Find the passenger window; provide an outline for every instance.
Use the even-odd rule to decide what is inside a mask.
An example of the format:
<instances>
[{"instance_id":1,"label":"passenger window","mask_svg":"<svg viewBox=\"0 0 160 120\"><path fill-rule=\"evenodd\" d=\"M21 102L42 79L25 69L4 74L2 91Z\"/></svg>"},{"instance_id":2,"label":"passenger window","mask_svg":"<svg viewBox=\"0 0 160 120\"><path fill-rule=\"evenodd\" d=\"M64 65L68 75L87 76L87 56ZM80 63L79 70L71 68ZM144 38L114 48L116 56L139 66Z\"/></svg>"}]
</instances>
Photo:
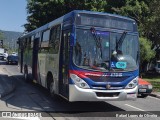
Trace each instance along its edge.
<instances>
[{"instance_id":1,"label":"passenger window","mask_svg":"<svg viewBox=\"0 0 160 120\"><path fill-rule=\"evenodd\" d=\"M60 45L60 32L61 28L60 30L60 25L56 26L54 26L51 30L50 43L49 41L50 51L52 53L57 54L59 50L59 45L60 47L59 43Z\"/></svg>"},{"instance_id":2,"label":"passenger window","mask_svg":"<svg viewBox=\"0 0 160 120\"><path fill-rule=\"evenodd\" d=\"M50 30L47 30L42 33L42 37L41 48L48 47L49 42L49 38Z\"/></svg>"}]
</instances>

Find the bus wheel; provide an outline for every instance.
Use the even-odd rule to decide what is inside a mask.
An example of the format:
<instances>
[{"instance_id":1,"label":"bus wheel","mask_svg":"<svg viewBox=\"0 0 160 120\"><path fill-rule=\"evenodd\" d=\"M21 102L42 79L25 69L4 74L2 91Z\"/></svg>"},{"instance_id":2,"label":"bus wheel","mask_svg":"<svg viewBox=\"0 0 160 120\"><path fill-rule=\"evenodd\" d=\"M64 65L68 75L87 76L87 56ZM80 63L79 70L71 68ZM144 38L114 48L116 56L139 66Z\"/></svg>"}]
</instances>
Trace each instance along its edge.
<instances>
[{"instance_id":1,"label":"bus wheel","mask_svg":"<svg viewBox=\"0 0 160 120\"><path fill-rule=\"evenodd\" d=\"M24 68L24 76L25 82L29 82L28 74L28 70L26 66Z\"/></svg>"},{"instance_id":2,"label":"bus wheel","mask_svg":"<svg viewBox=\"0 0 160 120\"><path fill-rule=\"evenodd\" d=\"M54 83L53 78L50 74L47 78L47 84L48 82L47 87L49 91L52 96L54 95Z\"/></svg>"}]
</instances>

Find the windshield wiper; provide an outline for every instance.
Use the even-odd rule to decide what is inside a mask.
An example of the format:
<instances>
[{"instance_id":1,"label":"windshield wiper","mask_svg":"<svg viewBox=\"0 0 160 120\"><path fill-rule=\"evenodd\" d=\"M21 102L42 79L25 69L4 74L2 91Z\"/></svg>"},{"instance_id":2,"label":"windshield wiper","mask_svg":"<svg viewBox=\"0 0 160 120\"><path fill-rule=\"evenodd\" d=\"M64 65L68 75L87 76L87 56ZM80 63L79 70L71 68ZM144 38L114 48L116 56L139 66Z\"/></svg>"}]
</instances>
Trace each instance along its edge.
<instances>
[{"instance_id":1,"label":"windshield wiper","mask_svg":"<svg viewBox=\"0 0 160 120\"><path fill-rule=\"evenodd\" d=\"M118 51L118 49L121 45L122 47L122 44L126 36L127 32L125 31L124 31L121 36L119 40L117 41L116 42L116 49L115 47L116 51Z\"/></svg>"},{"instance_id":2,"label":"windshield wiper","mask_svg":"<svg viewBox=\"0 0 160 120\"><path fill-rule=\"evenodd\" d=\"M98 36L96 31L94 27L91 27L90 30L96 43L96 47L99 48L100 48L101 56L102 59L102 49L100 37Z\"/></svg>"},{"instance_id":3,"label":"windshield wiper","mask_svg":"<svg viewBox=\"0 0 160 120\"><path fill-rule=\"evenodd\" d=\"M136 62L136 63L139 62L139 51L137 51Z\"/></svg>"}]
</instances>

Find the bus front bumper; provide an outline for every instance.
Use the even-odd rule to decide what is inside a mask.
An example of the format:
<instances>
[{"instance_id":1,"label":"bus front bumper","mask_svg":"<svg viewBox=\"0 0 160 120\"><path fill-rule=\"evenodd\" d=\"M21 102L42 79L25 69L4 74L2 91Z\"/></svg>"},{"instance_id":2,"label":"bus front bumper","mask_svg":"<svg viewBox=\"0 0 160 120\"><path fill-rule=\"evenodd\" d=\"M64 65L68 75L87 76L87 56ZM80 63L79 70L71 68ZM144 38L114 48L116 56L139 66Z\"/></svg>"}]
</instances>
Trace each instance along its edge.
<instances>
[{"instance_id":1,"label":"bus front bumper","mask_svg":"<svg viewBox=\"0 0 160 120\"><path fill-rule=\"evenodd\" d=\"M84 89L80 88L75 85L69 85L69 101L73 102L74 101L115 101L132 100L136 100L137 96L138 89L137 85L136 87L132 89L128 89L114 90L104 90L88 89Z\"/></svg>"}]
</instances>

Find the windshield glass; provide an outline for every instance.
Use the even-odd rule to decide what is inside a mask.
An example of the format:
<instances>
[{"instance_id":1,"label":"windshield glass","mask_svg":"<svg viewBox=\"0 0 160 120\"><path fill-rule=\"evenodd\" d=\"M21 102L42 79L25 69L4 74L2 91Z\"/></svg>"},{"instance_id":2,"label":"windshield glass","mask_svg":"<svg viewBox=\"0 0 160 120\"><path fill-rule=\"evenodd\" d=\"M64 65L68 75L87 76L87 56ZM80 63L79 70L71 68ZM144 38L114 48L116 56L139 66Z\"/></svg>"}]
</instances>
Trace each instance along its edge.
<instances>
[{"instance_id":1,"label":"windshield glass","mask_svg":"<svg viewBox=\"0 0 160 120\"><path fill-rule=\"evenodd\" d=\"M123 38L122 43L117 46L116 48L116 44L121 37L123 33L119 34L117 33L113 33L105 31L99 31L91 28L90 30L78 29L76 31L76 42L75 46L73 50L73 62L78 66L87 69L92 69L102 71L110 71L108 70L115 71L128 71L135 70L137 67L136 61L137 57L138 47L138 37L136 36L130 35L127 33Z\"/></svg>"},{"instance_id":2,"label":"windshield glass","mask_svg":"<svg viewBox=\"0 0 160 120\"><path fill-rule=\"evenodd\" d=\"M121 33L111 33L110 36L110 44L111 60L111 68L114 68L111 70L115 70L115 69L119 70L123 69L124 70L131 71L136 69L138 65L139 58L138 57L139 53L138 55L139 50L138 45L138 36L136 35L129 34L127 33L124 37L124 34L123 33L119 34ZM123 37L121 40L122 35ZM118 44L119 43L121 44Z\"/></svg>"}]
</instances>

